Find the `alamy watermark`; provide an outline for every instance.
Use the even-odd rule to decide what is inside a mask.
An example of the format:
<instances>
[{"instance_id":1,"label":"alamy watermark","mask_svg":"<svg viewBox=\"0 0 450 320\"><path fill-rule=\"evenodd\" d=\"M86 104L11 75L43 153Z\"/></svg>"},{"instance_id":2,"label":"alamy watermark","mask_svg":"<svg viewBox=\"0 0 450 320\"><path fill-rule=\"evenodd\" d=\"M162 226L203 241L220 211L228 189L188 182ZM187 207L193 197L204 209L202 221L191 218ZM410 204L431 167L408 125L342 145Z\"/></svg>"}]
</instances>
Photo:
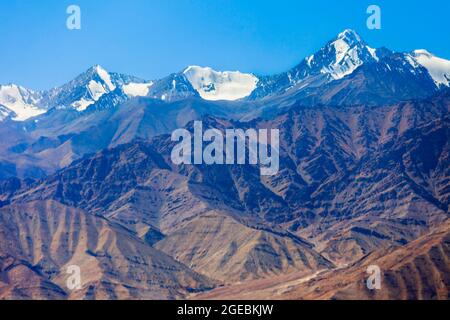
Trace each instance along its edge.
<instances>
[{"instance_id":1,"label":"alamy watermark","mask_svg":"<svg viewBox=\"0 0 450 320\"><path fill-rule=\"evenodd\" d=\"M368 289L371 290L380 290L381 288L381 270L379 266L375 265L369 265L366 271L369 276L367 279L366 284Z\"/></svg>"},{"instance_id":2,"label":"alamy watermark","mask_svg":"<svg viewBox=\"0 0 450 320\"><path fill-rule=\"evenodd\" d=\"M67 274L71 275L67 278L66 284L67 288L72 291L75 290L80 290L81 288L81 269L79 266L75 265L69 265L67 269Z\"/></svg>"},{"instance_id":3,"label":"alamy watermark","mask_svg":"<svg viewBox=\"0 0 450 320\"><path fill-rule=\"evenodd\" d=\"M370 15L367 20L367 28L370 30L380 30L381 28L381 8L377 5L370 5L367 9L367 14L371 14Z\"/></svg>"},{"instance_id":4,"label":"alamy watermark","mask_svg":"<svg viewBox=\"0 0 450 320\"><path fill-rule=\"evenodd\" d=\"M66 21L66 25L69 30L81 30L81 10L79 6L75 5L71 5L67 7L66 13L69 15Z\"/></svg>"},{"instance_id":5,"label":"alamy watermark","mask_svg":"<svg viewBox=\"0 0 450 320\"><path fill-rule=\"evenodd\" d=\"M209 129L203 132L203 123L200 121L194 121L194 134L185 129L178 129L173 132L171 138L173 142L178 142L174 147L171 153L171 159L173 163L177 165L184 164L230 165L237 164L241 165L248 164L260 166L260 174L263 176L269 176L276 175L279 170L279 129L248 129L245 131L242 129L226 129L224 133L217 129Z\"/></svg>"}]
</instances>

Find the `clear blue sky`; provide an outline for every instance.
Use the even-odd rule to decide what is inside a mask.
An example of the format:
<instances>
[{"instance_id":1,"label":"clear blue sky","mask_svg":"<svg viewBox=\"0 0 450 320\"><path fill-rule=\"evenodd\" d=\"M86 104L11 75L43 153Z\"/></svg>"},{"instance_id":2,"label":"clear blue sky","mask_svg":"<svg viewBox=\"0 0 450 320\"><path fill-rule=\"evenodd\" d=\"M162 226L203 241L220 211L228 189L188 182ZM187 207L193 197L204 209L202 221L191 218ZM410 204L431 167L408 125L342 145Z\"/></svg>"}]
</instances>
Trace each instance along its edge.
<instances>
[{"instance_id":1,"label":"clear blue sky","mask_svg":"<svg viewBox=\"0 0 450 320\"><path fill-rule=\"evenodd\" d=\"M450 0L370 0L306 0L73 0L69 1L61 0L0 0L0 83L16 83L34 89L46 89L64 83L94 64L100 64L108 70L131 74L147 79L159 78L193 64L210 66L219 70L238 70L260 74L270 74L286 70L296 64L307 55L313 53L345 28L354 28L373 47L385 46L393 50L402 51L424 48L441 57L450 59L450 26L449 22ZM382 30L372 32L366 28L366 10L369 4L378 4L382 10ZM69 31L66 27L66 8L71 4L80 5L82 12L82 31Z\"/></svg>"}]
</instances>

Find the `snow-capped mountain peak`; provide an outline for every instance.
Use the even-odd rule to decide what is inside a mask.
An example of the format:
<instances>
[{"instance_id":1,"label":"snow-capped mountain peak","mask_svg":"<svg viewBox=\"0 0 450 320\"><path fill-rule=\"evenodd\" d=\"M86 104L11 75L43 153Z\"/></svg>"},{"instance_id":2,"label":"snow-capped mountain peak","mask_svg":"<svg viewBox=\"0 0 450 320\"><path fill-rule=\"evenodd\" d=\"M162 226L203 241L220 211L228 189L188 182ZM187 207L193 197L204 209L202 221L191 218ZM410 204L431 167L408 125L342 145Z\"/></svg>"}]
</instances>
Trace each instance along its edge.
<instances>
[{"instance_id":1,"label":"snow-capped mountain peak","mask_svg":"<svg viewBox=\"0 0 450 320\"><path fill-rule=\"evenodd\" d=\"M351 29L347 29L340 33L339 33L336 40L340 40L346 42L349 46L353 46L357 44L363 43L363 41L362 39L357 32Z\"/></svg>"},{"instance_id":2,"label":"snow-capped mountain peak","mask_svg":"<svg viewBox=\"0 0 450 320\"><path fill-rule=\"evenodd\" d=\"M182 71L154 81L146 81L132 76L109 72L100 65L93 66L68 83L48 91L36 92L14 85L0 86L0 122L6 118L21 121L42 114L51 108L84 111L92 106L92 110L97 110L115 107L131 98L138 97L147 97L168 102L194 97L206 100L226 100L231 101L243 99L256 100L293 91L297 95L313 91L323 86L332 86L333 81L340 85L339 80L357 76L359 81L366 78L373 82L385 80L390 83L385 87L394 88L392 94L398 94L397 86L406 92L402 99L419 90L432 93L446 86L450 86L450 61L438 57L423 49L405 53L396 53L385 48L373 49L353 30L347 28L317 52L305 58L297 66L286 72L271 76L258 76L237 71L216 71L209 67L191 66Z\"/></svg>"},{"instance_id":3,"label":"snow-capped mountain peak","mask_svg":"<svg viewBox=\"0 0 450 320\"><path fill-rule=\"evenodd\" d=\"M412 56L416 63L417 63L426 69L435 82L436 86L450 86L450 61L448 60L437 57L424 49L420 49L412 52L411 56Z\"/></svg>"},{"instance_id":4,"label":"snow-capped mountain peak","mask_svg":"<svg viewBox=\"0 0 450 320\"><path fill-rule=\"evenodd\" d=\"M427 50L425 49L418 49L413 51L413 52L415 55L419 55L428 56L426 57L431 58L435 56Z\"/></svg>"},{"instance_id":5,"label":"snow-capped mountain peak","mask_svg":"<svg viewBox=\"0 0 450 320\"><path fill-rule=\"evenodd\" d=\"M35 92L15 85L1 86L0 93L0 121L7 117L11 118L18 121L23 121L27 119L41 114L52 108L61 109L74 109L80 112L97 103L101 100L102 108L108 107L112 107L124 101L128 98L147 95L150 87L154 82L147 82L136 77L115 73L111 73L99 65L95 65L76 77L76 78L65 84L47 91Z\"/></svg>"},{"instance_id":6,"label":"snow-capped mountain peak","mask_svg":"<svg viewBox=\"0 0 450 320\"><path fill-rule=\"evenodd\" d=\"M365 43L357 33L351 29L347 29L338 35L336 39L330 42L317 54L320 57L314 57L315 60L320 62L322 66L320 72L323 74L328 74L335 80L340 79L354 72L359 67L365 63L371 61L378 61L376 49L371 48L365 44Z\"/></svg>"},{"instance_id":7,"label":"snow-capped mountain peak","mask_svg":"<svg viewBox=\"0 0 450 320\"><path fill-rule=\"evenodd\" d=\"M38 107L39 102L41 98L40 94L22 87L13 84L5 85L4 86L0 85L0 106L6 107L10 112L6 112L8 111L2 107L2 118L7 116L11 116L13 120L18 121L22 121L46 112L46 109Z\"/></svg>"},{"instance_id":8,"label":"snow-capped mountain peak","mask_svg":"<svg viewBox=\"0 0 450 320\"><path fill-rule=\"evenodd\" d=\"M208 100L227 100L231 101L244 98L250 95L255 89L259 80L255 75L242 73L238 71L226 71L224 72L216 71L208 67L190 66L184 70L183 74L203 99Z\"/></svg>"},{"instance_id":9,"label":"snow-capped mountain peak","mask_svg":"<svg viewBox=\"0 0 450 320\"><path fill-rule=\"evenodd\" d=\"M54 106L62 108L71 107L79 111L84 111L90 106L99 101L101 97L114 91L120 85L125 81L120 80L120 75L117 75L110 73L105 69L99 65L95 65L68 83L58 88L53 89L49 93L48 105Z\"/></svg>"}]
</instances>

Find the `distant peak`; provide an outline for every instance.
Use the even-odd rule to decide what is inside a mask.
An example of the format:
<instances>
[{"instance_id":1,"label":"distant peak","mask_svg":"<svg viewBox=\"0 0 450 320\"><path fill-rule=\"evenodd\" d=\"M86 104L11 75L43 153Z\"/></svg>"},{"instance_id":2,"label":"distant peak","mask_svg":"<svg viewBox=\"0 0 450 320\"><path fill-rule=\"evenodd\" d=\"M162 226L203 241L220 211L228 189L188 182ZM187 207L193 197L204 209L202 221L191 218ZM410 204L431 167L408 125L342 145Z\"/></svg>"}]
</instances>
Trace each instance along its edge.
<instances>
[{"instance_id":1,"label":"distant peak","mask_svg":"<svg viewBox=\"0 0 450 320\"><path fill-rule=\"evenodd\" d=\"M318 53L306 59L306 63L310 67L314 64L314 68L320 69L320 73L329 75L335 80L340 79L350 74L366 62L378 61L376 49L370 48L362 39L357 32L351 29L345 29L333 40L329 41L326 46L321 49Z\"/></svg>"},{"instance_id":2,"label":"distant peak","mask_svg":"<svg viewBox=\"0 0 450 320\"><path fill-rule=\"evenodd\" d=\"M93 66L86 72L89 77L97 75L107 86L110 91L111 89L111 91L115 89L115 86L112 82L111 77L109 72L101 66L97 64Z\"/></svg>"},{"instance_id":3,"label":"distant peak","mask_svg":"<svg viewBox=\"0 0 450 320\"><path fill-rule=\"evenodd\" d=\"M442 85L449 87L450 85L450 61L448 60L437 57L428 51L424 49L420 49L418 50L414 50L410 56L412 56L415 62L416 62L426 69L438 87Z\"/></svg>"},{"instance_id":4,"label":"distant peak","mask_svg":"<svg viewBox=\"0 0 450 320\"><path fill-rule=\"evenodd\" d=\"M96 72L100 74L103 73L110 73L100 65L95 65Z\"/></svg>"},{"instance_id":5,"label":"distant peak","mask_svg":"<svg viewBox=\"0 0 450 320\"><path fill-rule=\"evenodd\" d=\"M241 75L248 75L252 76L254 75L250 74L243 73L237 70L235 71L222 71L214 70L213 68L209 67L204 67L195 65L191 65L186 68L183 72L183 74L194 73L204 73L213 74L217 76L221 76L236 75L240 74Z\"/></svg>"},{"instance_id":6,"label":"distant peak","mask_svg":"<svg viewBox=\"0 0 450 320\"><path fill-rule=\"evenodd\" d=\"M416 56L423 55L429 57L435 56L434 55L425 49L417 49L419 50L414 50L413 52Z\"/></svg>"},{"instance_id":7,"label":"distant peak","mask_svg":"<svg viewBox=\"0 0 450 320\"><path fill-rule=\"evenodd\" d=\"M95 65L94 65L87 70L87 73L95 73L99 74L102 73L106 73L104 72L108 73L101 65L97 64Z\"/></svg>"},{"instance_id":8,"label":"distant peak","mask_svg":"<svg viewBox=\"0 0 450 320\"><path fill-rule=\"evenodd\" d=\"M19 86L15 84L11 83L6 83L8 84L0 84L0 89L5 88L5 89L8 88L18 88Z\"/></svg>"},{"instance_id":9,"label":"distant peak","mask_svg":"<svg viewBox=\"0 0 450 320\"><path fill-rule=\"evenodd\" d=\"M215 71L212 68L208 67L203 67L195 65L191 65L187 67L183 72L185 74L191 71L202 71L200 70Z\"/></svg>"},{"instance_id":10,"label":"distant peak","mask_svg":"<svg viewBox=\"0 0 450 320\"><path fill-rule=\"evenodd\" d=\"M351 29L345 29L345 30L340 33L339 33L338 37L340 37L340 38L348 36L359 37L359 35L355 30Z\"/></svg>"},{"instance_id":11,"label":"distant peak","mask_svg":"<svg viewBox=\"0 0 450 320\"><path fill-rule=\"evenodd\" d=\"M7 83L9 84L0 85L0 89L5 90L10 90L10 89L27 92L34 93L34 91L26 88L22 86L12 83Z\"/></svg>"},{"instance_id":12,"label":"distant peak","mask_svg":"<svg viewBox=\"0 0 450 320\"><path fill-rule=\"evenodd\" d=\"M342 40L349 44L349 45L353 45L356 43L360 43L364 41L362 39L357 32L351 29L345 29L344 31L338 34L337 39L338 40Z\"/></svg>"}]
</instances>

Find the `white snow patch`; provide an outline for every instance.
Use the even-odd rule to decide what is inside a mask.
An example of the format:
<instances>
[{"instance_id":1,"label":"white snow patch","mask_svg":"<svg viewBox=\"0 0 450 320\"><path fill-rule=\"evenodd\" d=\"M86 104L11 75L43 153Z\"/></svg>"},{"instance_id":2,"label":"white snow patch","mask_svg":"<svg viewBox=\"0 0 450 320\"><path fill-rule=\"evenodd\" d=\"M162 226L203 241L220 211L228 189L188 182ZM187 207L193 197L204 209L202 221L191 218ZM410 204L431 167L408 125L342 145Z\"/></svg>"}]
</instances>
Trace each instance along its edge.
<instances>
[{"instance_id":1,"label":"white snow patch","mask_svg":"<svg viewBox=\"0 0 450 320\"><path fill-rule=\"evenodd\" d=\"M23 121L33 117L37 116L46 112L46 110L40 108L34 104L38 101L32 96L36 94L32 91L15 85L7 85L5 86L0 86L0 104L7 108L15 113L16 117L13 118L13 120L18 121Z\"/></svg>"},{"instance_id":2,"label":"white snow patch","mask_svg":"<svg viewBox=\"0 0 450 320\"><path fill-rule=\"evenodd\" d=\"M106 72L106 76L103 72L105 70L97 66L97 71L99 75L105 84L103 84L93 80L90 80L87 86L89 92L92 99L86 98L84 97L79 100L72 103L71 106L80 112L86 110L89 106L93 104L97 101L104 95L108 93L110 89L114 90L115 86L110 83L109 73L108 75Z\"/></svg>"},{"instance_id":3,"label":"white snow patch","mask_svg":"<svg viewBox=\"0 0 450 320\"><path fill-rule=\"evenodd\" d=\"M443 85L450 86L450 61L448 60L437 57L423 49L420 50L416 50L412 53L416 62L426 68L433 79L437 86Z\"/></svg>"},{"instance_id":4,"label":"white snow patch","mask_svg":"<svg viewBox=\"0 0 450 320\"><path fill-rule=\"evenodd\" d=\"M88 88L94 101L98 101L102 95L103 96L106 92L107 93L103 85L93 80L91 80L88 85Z\"/></svg>"},{"instance_id":5,"label":"white snow patch","mask_svg":"<svg viewBox=\"0 0 450 320\"><path fill-rule=\"evenodd\" d=\"M150 87L154 84L151 82L149 83L130 83L122 87L124 93L130 97L143 97L148 95Z\"/></svg>"},{"instance_id":6,"label":"white snow patch","mask_svg":"<svg viewBox=\"0 0 450 320\"><path fill-rule=\"evenodd\" d=\"M338 35L339 40L340 39L345 38L348 36L346 35L352 36L356 39L355 40L360 42L361 40L360 36L353 30L351 29L346 29Z\"/></svg>"},{"instance_id":7,"label":"white snow patch","mask_svg":"<svg viewBox=\"0 0 450 320\"><path fill-rule=\"evenodd\" d=\"M114 84L112 83L110 75L107 71L100 66L96 66L96 69L97 73L100 77L106 84L107 85L109 90L112 91L116 88Z\"/></svg>"},{"instance_id":8,"label":"white snow patch","mask_svg":"<svg viewBox=\"0 0 450 320\"><path fill-rule=\"evenodd\" d=\"M88 100L84 98L80 99L80 100L73 103L72 102L72 107L74 107L77 111L81 111L80 112L85 110L91 105L94 103L92 100Z\"/></svg>"},{"instance_id":9,"label":"white snow patch","mask_svg":"<svg viewBox=\"0 0 450 320\"><path fill-rule=\"evenodd\" d=\"M378 61L377 50L365 45L363 47L363 43L359 35L354 31L350 29L347 29L338 35L337 39L329 44L334 51L335 56L332 62L328 65L323 67L320 72L324 74L328 74L335 80L341 79L353 73L359 67L364 64L364 60L368 52L373 60ZM309 65L313 56L307 59L308 65Z\"/></svg>"},{"instance_id":10,"label":"white snow patch","mask_svg":"<svg viewBox=\"0 0 450 320\"><path fill-rule=\"evenodd\" d=\"M379 59L376 53L376 49L372 48L368 46L366 46L367 49L373 58L377 61L379 61Z\"/></svg>"},{"instance_id":11,"label":"white snow patch","mask_svg":"<svg viewBox=\"0 0 450 320\"><path fill-rule=\"evenodd\" d=\"M332 64L327 67L322 68L321 73L330 74L333 78L335 80L341 79L350 74L351 74L359 67L363 64L363 61L360 59L357 48L353 48L347 51L343 55L343 50L345 50L345 47L341 42L338 47L340 51L336 55L336 62Z\"/></svg>"},{"instance_id":12,"label":"white snow patch","mask_svg":"<svg viewBox=\"0 0 450 320\"><path fill-rule=\"evenodd\" d=\"M203 99L212 101L223 100L234 101L249 96L256 88L258 82L258 78L251 74L247 74L236 71L232 72L228 71L224 72L218 72L208 67L190 66L184 72L184 74L193 87L200 95Z\"/></svg>"},{"instance_id":13,"label":"white snow patch","mask_svg":"<svg viewBox=\"0 0 450 320\"><path fill-rule=\"evenodd\" d=\"M354 71L364 63L360 56L362 54L361 50L361 46L358 45L361 41L360 37L353 30L348 29L339 34L337 39L330 44L334 48L335 54L335 59L331 64L322 68L320 73L329 74L335 80L341 79L348 75L352 74ZM372 57L377 61L379 60L376 54L376 50L366 46L367 49ZM355 41L358 43L354 44L348 41Z\"/></svg>"},{"instance_id":14,"label":"white snow patch","mask_svg":"<svg viewBox=\"0 0 450 320\"><path fill-rule=\"evenodd\" d=\"M333 44L335 48L336 54L336 60L335 58L336 63L337 63L341 62L346 55L350 48L350 46L342 39L337 39Z\"/></svg>"}]
</instances>

